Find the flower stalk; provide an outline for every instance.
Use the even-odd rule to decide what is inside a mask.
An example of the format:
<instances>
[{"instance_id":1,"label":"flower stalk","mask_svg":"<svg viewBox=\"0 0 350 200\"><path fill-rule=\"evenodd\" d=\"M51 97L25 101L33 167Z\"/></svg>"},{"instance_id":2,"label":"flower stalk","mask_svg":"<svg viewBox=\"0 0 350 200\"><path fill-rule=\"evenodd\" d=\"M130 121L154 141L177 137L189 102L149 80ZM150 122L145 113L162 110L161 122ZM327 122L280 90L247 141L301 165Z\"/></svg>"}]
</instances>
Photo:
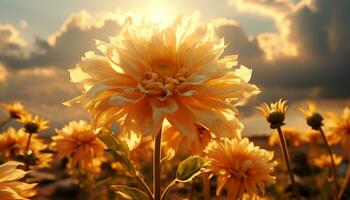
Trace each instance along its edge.
<instances>
[{"instance_id":1,"label":"flower stalk","mask_svg":"<svg viewBox=\"0 0 350 200\"><path fill-rule=\"evenodd\" d=\"M319 131L322 137L327 148L328 152L330 156L332 168L332 175L334 191L334 199L336 200L337 198L338 190L337 192L338 186L337 188L336 173L336 168L333 156L332 151L330 147L326 137L324 133L322 128L320 126Z\"/></svg>"},{"instance_id":2,"label":"flower stalk","mask_svg":"<svg viewBox=\"0 0 350 200\"><path fill-rule=\"evenodd\" d=\"M165 200L167 195L173 185L174 186L177 182L176 178L175 180L172 181L165 189L161 197L161 200Z\"/></svg>"},{"instance_id":3,"label":"flower stalk","mask_svg":"<svg viewBox=\"0 0 350 200\"><path fill-rule=\"evenodd\" d=\"M153 191L154 199L157 200L161 200L161 144L162 134L162 130L161 128L158 134L155 139L154 146L153 166Z\"/></svg>"},{"instance_id":4,"label":"flower stalk","mask_svg":"<svg viewBox=\"0 0 350 200\"><path fill-rule=\"evenodd\" d=\"M149 198L153 200L154 198L152 192L145 182L142 176L138 171L136 177L137 180L142 186L144 190L148 196Z\"/></svg>"},{"instance_id":5,"label":"flower stalk","mask_svg":"<svg viewBox=\"0 0 350 200\"><path fill-rule=\"evenodd\" d=\"M278 127L277 129L280 139L281 146L283 157L285 161L288 171L289 175L292 185L294 191L296 195L298 200L301 200L301 196L300 196L296 182L292 171L291 163L287 146L285 138L282 131L281 127Z\"/></svg>"},{"instance_id":6,"label":"flower stalk","mask_svg":"<svg viewBox=\"0 0 350 200\"><path fill-rule=\"evenodd\" d=\"M350 177L350 164L349 162L347 172L342 184L341 188L340 189L340 193L339 191L338 198L339 200L341 199L345 191L349 181ZM350 155L348 159L350 162Z\"/></svg>"},{"instance_id":7,"label":"flower stalk","mask_svg":"<svg viewBox=\"0 0 350 200\"><path fill-rule=\"evenodd\" d=\"M293 189L298 200L302 200L296 184L294 176L292 170L290 158L288 150L286 141L282 131L281 126L285 125L284 121L285 119L285 114L287 110L287 101L280 99L279 101L275 103L271 103L269 107L269 105L265 103L262 107L258 107L257 109L261 110L263 114L266 119L270 124L270 128L273 129L277 129L278 134L280 139L281 148L284 160L286 164Z\"/></svg>"},{"instance_id":8,"label":"flower stalk","mask_svg":"<svg viewBox=\"0 0 350 200\"><path fill-rule=\"evenodd\" d=\"M204 200L210 200L210 184L209 177L208 173L204 172L203 174L203 178L204 194Z\"/></svg>"},{"instance_id":9,"label":"flower stalk","mask_svg":"<svg viewBox=\"0 0 350 200\"><path fill-rule=\"evenodd\" d=\"M334 195L333 196L335 200L337 199L337 188L336 173L335 175L336 169L335 164L331 148L330 147L322 128L323 124L323 117L319 112L315 102L309 102L308 105L308 109L306 110L301 109L299 110L303 113L307 123L313 130L319 131L326 146L331 160L332 170L331 168L333 187L334 191Z\"/></svg>"},{"instance_id":10,"label":"flower stalk","mask_svg":"<svg viewBox=\"0 0 350 200\"><path fill-rule=\"evenodd\" d=\"M27 141L25 149L25 153L28 153L29 148L31 139L33 133L31 132L29 132L29 136Z\"/></svg>"}]
</instances>

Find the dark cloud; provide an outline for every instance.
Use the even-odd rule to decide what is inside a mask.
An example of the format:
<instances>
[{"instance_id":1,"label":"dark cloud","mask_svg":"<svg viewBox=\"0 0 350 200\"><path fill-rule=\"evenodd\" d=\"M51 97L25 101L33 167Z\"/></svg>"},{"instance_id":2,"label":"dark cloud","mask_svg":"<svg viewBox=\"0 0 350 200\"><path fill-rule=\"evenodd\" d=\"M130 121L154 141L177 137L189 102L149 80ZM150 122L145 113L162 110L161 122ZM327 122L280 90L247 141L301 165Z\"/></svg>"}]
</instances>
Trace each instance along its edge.
<instances>
[{"instance_id":1,"label":"dark cloud","mask_svg":"<svg viewBox=\"0 0 350 200\"><path fill-rule=\"evenodd\" d=\"M27 54L29 56L17 57L9 56L0 58L8 67L20 69L20 68L24 68L42 66L54 66L62 68L70 68L79 61L84 52L96 49L94 39L104 40L108 40L108 36L114 36L120 28L120 25L117 20L110 19L106 19L100 22L96 22L91 19L92 18L86 11L81 11L81 12L73 14L65 21L59 31L53 34L49 39L49 40L36 37L34 43L34 50Z\"/></svg>"},{"instance_id":2,"label":"dark cloud","mask_svg":"<svg viewBox=\"0 0 350 200\"><path fill-rule=\"evenodd\" d=\"M6 63L11 60L16 61L16 60L21 59L25 57L24 51L23 51L26 45L26 43L24 39L20 37L18 30L13 26L9 24L0 24L0 62Z\"/></svg>"},{"instance_id":3,"label":"dark cloud","mask_svg":"<svg viewBox=\"0 0 350 200\"><path fill-rule=\"evenodd\" d=\"M265 35L265 42L262 39L263 34L256 36L260 49L266 54L259 57L248 54L255 51L251 50L246 53L241 49L241 62L253 68L253 81L263 89L263 93L260 96L259 100L269 100L278 98L282 96L297 100L307 98L350 98L350 80L348 76L350 73L350 37L348 37L350 30L350 13L346 11L350 10L350 1L342 0L333 1L325 0L315 0L311 1L299 1L299 3L291 4L291 1L284 1L285 5L292 9L280 11L278 16L271 15L265 12L266 16L274 17L279 32ZM265 1L255 0L247 1L253 10L266 11L272 11L282 6L280 2L278 3L272 0L267 2L269 5L265 7ZM230 43L235 43L230 41L238 41L231 37L227 37ZM247 45L247 49L251 49L252 45ZM267 55L272 55L270 59L267 59ZM249 9L246 5L240 6ZM245 4L242 0L240 4Z\"/></svg>"}]
</instances>

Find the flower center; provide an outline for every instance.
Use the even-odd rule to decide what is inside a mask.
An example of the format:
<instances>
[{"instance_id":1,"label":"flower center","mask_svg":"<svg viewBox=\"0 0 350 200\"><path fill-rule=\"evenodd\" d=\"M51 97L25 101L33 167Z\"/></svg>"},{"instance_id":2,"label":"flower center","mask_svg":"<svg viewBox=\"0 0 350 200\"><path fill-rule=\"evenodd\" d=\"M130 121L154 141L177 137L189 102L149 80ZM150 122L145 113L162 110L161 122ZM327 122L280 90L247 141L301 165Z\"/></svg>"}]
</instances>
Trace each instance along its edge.
<instances>
[{"instance_id":1,"label":"flower center","mask_svg":"<svg viewBox=\"0 0 350 200\"><path fill-rule=\"evenodd\" d=\"M236 178L240 179L244 179L248 177L249 176L245 173L241 171L231 170L230 170L232 175Z\"/></svg>"},{"instance_id":2,"label":"flower center","mask_svg":"<svg viewBox=\"0 0 350 200\"><path fill-rule=\"evenodd\" d=\"M152 63L151 67L153 72L157 74L160 76L167 77L167 76L171 77L172 76L176 73L178 69L176 65L177 64L175 64L169 60L165 59L160 59L162 60L158 60Z\"/></svg>"},{"instance_id":3,"label":"flower center","mask_svg":"<svg viewBox=\"0 0 350 200\"><path fill-rule=\"evenodd\" d=\"M150 95L161 97L159 98L164 99L168 96L172 95L176 87L180 84L186 79L187 75L187 71L185 68L181 68L177 70L174 66L174 68L170 68L169 66L158 65L154 68L152 68L153 72L145 72L138 86L141 91Z\"/></svg>"}]
</instances>

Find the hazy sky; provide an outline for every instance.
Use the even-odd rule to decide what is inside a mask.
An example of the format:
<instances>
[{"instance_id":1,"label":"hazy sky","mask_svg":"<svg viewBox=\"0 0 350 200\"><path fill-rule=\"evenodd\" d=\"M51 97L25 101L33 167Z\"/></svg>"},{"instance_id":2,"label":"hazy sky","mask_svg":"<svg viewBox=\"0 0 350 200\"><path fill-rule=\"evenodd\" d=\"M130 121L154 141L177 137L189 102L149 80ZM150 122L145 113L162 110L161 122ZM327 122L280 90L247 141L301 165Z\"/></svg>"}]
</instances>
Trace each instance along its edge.
<instances>
[{"instance_id":1,"label":"hazy sky","mask_svg":"<svg viewBox=\"0 0 350 200\"><path fill-rule=\"evenodd\" d=\"M84 9L93 14L99 14L119 10L126 12L137 13L143 15L148 15L156 10L161 10L165 9L165 12L169 11L171 15L175 16L180 15L187 15L191 14L195 11L199 11L204 19L210 19L222 17L236 19L248 33L254 35L258 33L275 30L272 20L266 17L254 16L248 14L240 13L229 7L226 0L179 0L175 1L165 0L103 0L96 1L90 0L62 0L58 1L38 0L27 1L19 0L0 0L0 23L10 23L19 27L22 20L28 22L28 27L20 33L27 39L29 39L34 36L46 37L54 32L61 26L63 21L73 12L77 12Z\"/></svg>"},{"instance_id":2,"label":"hazy sky","mask_svg":"<svg viewBox=\"0 0 350 200\"><path fill-rule=\"evenodd\" d=\"M316 100L325 111L339 111L350 102L350 36L350 0L200 0L180 0L176 1L156 0L143 1L129 0L118 1L104 0L95 1L89 0L62 0L58 1L38 0L0 0L0 101L10 102L16 100L23 102L32 112L39 113L50 120L53 126L61 126L72 119L88 118L80 108L67 108L61 103L80 94L79 88L69 82L68 69L75 65L86 51L95 50L94 38L107 42L109 36L117 35L123 22L117 21L122 16L135 14L146 17L167 20L179 15L188 15L199 13L203 22L215 20L218 35L224 37L228 46L225 53L230 54L234 53L239 54L240 62L253 70L252 81L261 88L262 93L250 101L242 110L240 117L246 124L246 134L259 134L270 132L260 115L253 108L265 101L274 101L280 98L288 99L291 107L287 121L290 125L303 124L302 115L296 110L299 105L303 106L308 99ZM6 117L4 113L0 113L0 120Z\"/></svg>"}]
</instances>

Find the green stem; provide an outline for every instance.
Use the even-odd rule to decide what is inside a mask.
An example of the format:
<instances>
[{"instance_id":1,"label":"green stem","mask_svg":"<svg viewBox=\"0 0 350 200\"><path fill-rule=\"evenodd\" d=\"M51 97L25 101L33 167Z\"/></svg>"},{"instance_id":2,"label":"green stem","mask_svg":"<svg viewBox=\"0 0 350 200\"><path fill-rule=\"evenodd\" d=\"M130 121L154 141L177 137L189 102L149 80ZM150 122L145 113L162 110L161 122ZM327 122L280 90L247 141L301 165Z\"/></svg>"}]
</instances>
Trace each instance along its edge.
<instances>
[{"instance_id":1,"label":"green stem","mask_svg":"<svg viewBox=\"0 0 350 200\"><path fill-rule=\"evenodd\" d=\"M338 197L339 200L340 200L344 193L348 184L350 177L350 156L349 159L347 160L349 160L347 172L342 184Z\"/></svg>"},{"instance_id":2,"label":"green stem","mask_svg":"<svg viewBox=\"0 0 350 200\"><path fill-rule=\"evenodd\" d=\"M12 118L10 117L4 121L0 123L0 129L1 129L9 122L10 122Z\"/></svg>"},{"instance_id":3,"label":"green stem","mask_svg":"<svg viewBox=\"0 0 350 200\"><path fill-rule=\"evenodd\" d=\"M29 133L29 136L26 144L25 153L28 153L29 148L32 135L32 133Z\"/></svg>"},{"instance_id":4,"label":"green stem","mask_svg":"<svg viewBox=\"0 0 350 200\"><path fill-rule=\"evenodd\" d=\"M172 186L174 186L176 184L177 180L176 179L172 181L165 189L161 197L161 200L165 200L166 197L168 193Z\"/></svg>"},{"instance_id":5,"label":"green stem","mask_svg":"<svg viewBox=\"0 0 350 200\"><path fill-rule=\"evenodd\" d=\"M277 129L280 139L281 146L283 157L285 161L288 171L292 186L298 200L301 200L301 196L300 196L292 170L291 163L285 138L282 132L281 127L278 127Z\"/></svg>"},{"instance_id":6,"label":"green stem","mask_svg":"<svg viewBox=\"0 0 350 200\"><path fill-rule=\"evenodd\" d=\"M136 177L138 181L142 186L144 189L144 190L148 196L151 200L155 200L154 199L153 195L150 189L145 182L142 176L138 171Z\"/></svg>"},{"instance_id":7,"label":"green stem","mask_svg":"<svg viewBox=\"0 0 350 200\"><path fill-rule=\"evenodd\" d=\"M203 179L204 195L204 200L210 200L210 183L208 173L204 172L203 175Z\"/></svg>"},{"instance_id":8,"label":"green stem","mask_svg":"<svg viewBox=\"0 0 350 200\"><path fill-rule=\"evenodd\" d=\"M162 130L161 128L158 134L155 139L154 146L153 166L153 189L154 199L157 200L161 200L161 148Z\"/></svg>"},{"instance_id":9,"label":"green stem","mask_svg":"<svg viewBox=\"0 0 350 200\"><path fill-rule=\"evenodd\" d=\"M319 130L326 146L331 159L332 169L332 175L334 191L334 199L337 200L337 193L338 195L337 189L336 174L336 170L335 163L333 157L332 151L329 145L326 137L324 133L322 127L321 129L321 126Z\"/></svg>"},{"instance_id":10,"label":"green stem","mask_svg":"<svg viewBox=\"0 0 350 200\"><path fill-rule=\"evenodd\" d=\"M94 183L95 182L93 177L88 175L87 174L86 180L87 178L86 187L84 188L87 188L88 198L90 200L94 200L94 196L95 196L94 194L95 188L93 187Z\"/></svg>"}]
</instances>

